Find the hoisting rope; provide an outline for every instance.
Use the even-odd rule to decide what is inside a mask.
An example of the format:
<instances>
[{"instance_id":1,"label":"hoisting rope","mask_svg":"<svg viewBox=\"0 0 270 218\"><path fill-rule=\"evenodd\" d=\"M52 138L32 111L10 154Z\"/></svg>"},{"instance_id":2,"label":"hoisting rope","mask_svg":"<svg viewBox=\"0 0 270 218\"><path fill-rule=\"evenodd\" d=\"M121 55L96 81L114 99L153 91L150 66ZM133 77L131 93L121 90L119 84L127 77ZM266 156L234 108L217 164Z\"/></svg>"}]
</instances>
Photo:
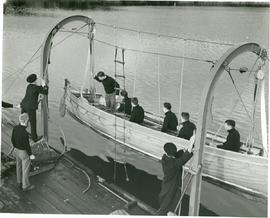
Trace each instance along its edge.
<instances>
[{"instance_id":1,"label":"hoisting rope","mask_svg":"<svg viewBox=\"0 0 270 218\"><path fill-rule=\"evenodd\" d=\"M35 61L42 56L40 55L36 56L36 55L41 48L42 48L43 44L42 42L41 44L37 50L35 51L31 57L25 64L22 68L7 76L4 80L8 79L9 78L14 75L17 75L18 73L22 73L29 64ZM59 45L72 36L78 32L88 24L85 24L81 26L76 28L76 31L68 31L72 33L70 34L52 46L52 48L54 48ZM11 83L9 87L4 91L4 96L8 93L12 86L19 77L18 75Z\"/></svg>"},{"instance_id":2,"label":"hoisting rope","mask_svg":"<svg viewBox=\"0 0 270 218\"><path fill-rule=\"evenodd\" d=\"M247 115L250 120L251 122L252 120L252 119L244 102L241 95L240 94L239 90L238 89L232 76L230 71L227 71L233 84L234 88L237 93L240 100L245 110Z\"/></svg>"},{"instance_id":3,"label":"hoisting rope","mask_svg":"<svg viewBox=\"0 0 270 218\"><path fill-rule=\"evenodd\" d=\"M116 151L117 153L117 132L116 134L117 130L117 117L115 113L115 140L114 146L115 144L114 149L114 176L113 180L114 178L114 183L116 183L116 178L117 174L116 169L117 171L117 165L116 160L117 156ZM115 75L115 79L116 81L117 69L117 61L116 63L117 57L117 47L118 49L117 44L117 28L114 28L115 44L116 45L115 48L115 63L114 61L115 67L114 71Z\"/></svg>"},{"instance_id":4,"label":"hoisting rope","mask_svg":"<svg viewBox=\"0 0 270 218\"><path fill-rule=\"evenodd\" d=\"M117 28L123 30L139 33L155 36L159 36L165 38L179 39L182 40L198 42L205 43L220 45L232 46L235 44L231 43L223 42L219 42L207 40L196 39L183 37L176 35L175 36L163 34L151 32L139 30L128 28L118 26ZM94 22L97 24L108 27L113 28L115 28L115 25L112 25L99 22Z\"/></svg>"},{"instance_id":5,"label":"hoisting rope","mask_svg":"<svg viewBox=\"0 0 270 218\"><path fill-rule=\"evenodd\" d=\"M138 58L138 53L136 53L135 62L135 72L133 84L133 97L137 96L136 95L136 82L137 76L138 70L137 72ZM139 47L141 46L141 36L140 32L138 33Z\"/></svg>"},{"instance_id":6,"label":"hoisting rope","mask_svg":"<svg viewBox=\"0 0 270 218\"><path fill-rule=\"evenodd\" d=\"M181 65L180 78L179 96L179 104L178 119L180 123L181 112L182 108L182 92L183 84L184 68L185 60L183 57ZM187 41L183 40L183 52L182 56L185 56L185 45L186 43L185 42Z\"/></svg>"},{"instance_id":7,"label":"hoisting rope","mask_svg":"<svg viewBox=\"0 0 270 218\"><path fill-rule=\"evenodd\" d=\"M33 54L30 58L24 65L21 69L19 69L16 71L12 73L6 77L5 77L3 81L9 78L14 75L16 75L20 73L20 74L24 72L25 68L31 63L34 57L38 52L41 48L43 44L43 42ZM15 82L15 81L21 77L17 76L16 76L14 80L12 81L8 87L4 92L4 97L7 94Z\"/></svg>"},{"instance_id":8,"label":"hoisting rope","mask_svg":"<svg viewBox=\"0 0 270 218\"><path fill-rule=\"evenodd\" d=\"M262 139L264 150L267 156L268 156L268 150L269 152L268 146L269 142L267 138L268 136L269 138L268 133L267 122L266 110L265 97L265 79L263 79L261 86L261 123Z\"/></svg>"},{"instance_id":9,"label":"hoisting rope","mask_svg":"<svg viewBox=\"0 0 270 218\"><path fill-rule=\"evenodd\" d=\"M181 204L183 196L184 196L193 175L197 174L198 171L201 167L201 165L199 165L197 170L195 172L193 168L194 165L193 158L196 155L194 154L198 151L196 149L192 149L193 155L190 160L189 159L190 164L187 170L186 175L183 174L185 174L185 170L186 169L182 168L181 183L181 195L178 203L174 211L175 214L177 211L178 206L179 208L179 214L180 216L181 208ZM194 145L196 138L196 132L194 129L193 134L193 136L189 139L190 145ZM190 176L190 178L187 183L185 189L184 186L184 181L188 176L189 174Z\"/></svg>"},{"instance_id":10,"label":"hoisting rope","mask_svg":"<svg viewBox=\"0 0 270 218\"><path fill-rule=\"evenodd\" d=\"M127 50L128 51L136 52L141 53L155 55L157 55L165 57L176 58L181 59L185 59L193 61L203 62L210 63L214 64L215 62L216 61L205 59L196 58L192 57L182 56L173 55L165 53L160 53L148 51L136 49L124 47L119 47L118 45L118 48ZM116 45L113 44L105 41L100 40L96 38L95 41L100 43L111 47L115 47Z\"/></svg>"},{"instance_id":11,"label":"hoisting rope","mask_svg":"<svg viewBox=\"0 0 270 218\"><path fill-rule=\"evenodd\" d=\"M105 45L112 47L116 47L116 46L120 49L126 49L124 50L129 51L141 53L154 55L158 55L160 56L173 58L184 59L182 58L187 59L193 61L203 62L215 64L216 61L207 59L193 58L195 57L180 56L164 53L160 53L148 51L143 50L139 49L125 47L121 47L115 44L95 38L94 41L98 42ZM87 33L83 32L79 32L81 36L86 37L87 37Z\"/></svg>"},{"instance_id":12,"label":"hoisting rope","mask_svg":"<svg viewBox=\"0 0 270 218\"><path fill-rule=\"evenodd\" d=\"M220 132L224 124L224 122L221 122L218 129L215 134L213 138L212 136L212 145L213 143L213 142L217 135L219 135ZM240 99L238 98L237 100L231 109L228 113L227 116L231 115L234 111L238 104ZM257 63L260 58L260 56L258 56L255 61L251 68L248 78L249 79L251 74L253 71ZM244 91L244 89L240 94L241 97L242 95Z\"/></svg>"},{"instance_id":13,"label":"hoisting rope","mask_svg":"<svg viewBox=\"0 0 270 218\"><path fill-rule=\"evenodd\" d=\"M87 81L88 72L91 68L90 66L90 62L91 54L90 56L90 51L88 48L86 63L84 73L83 79L80 89L80 98L83 98L83 88L84 90L86 79Z\"/></svg>"},{"instance_id":14,"label":"hoisting rope","mask_svg":"<svg viewBox=\"0 0 270 218\"><path fill-rule=\"evenodd\" d=\"M160 56L158 55L159 51L158 53L159 49L159 45L160 37L158 36L156 41L157 47L157 72L158 88L158 113L161 114L161 94L160 79Z\"/></svg>"}]
</instances>

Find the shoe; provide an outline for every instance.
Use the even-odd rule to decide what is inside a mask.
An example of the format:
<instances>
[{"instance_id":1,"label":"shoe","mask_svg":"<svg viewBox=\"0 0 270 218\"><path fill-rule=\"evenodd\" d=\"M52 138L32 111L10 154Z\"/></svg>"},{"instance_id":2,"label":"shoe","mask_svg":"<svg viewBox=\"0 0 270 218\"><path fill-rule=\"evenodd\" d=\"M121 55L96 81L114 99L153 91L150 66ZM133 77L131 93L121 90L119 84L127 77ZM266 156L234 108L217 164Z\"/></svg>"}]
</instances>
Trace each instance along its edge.
<instances>
[{"instance_id":1,"label":"shoe","mask_svg":"<svg viewBox=\"0 0 270 218\"><path fill-rule=\"evenodd\" d=\"M22 183L17 183L17 187L18 189L22 189Z\"/></svg>"},{"instance_id":2,"label":"shoe","mask_svg":"<svg viewBox=\"0 0 270 218\"><path fill-rule=\"evenodd\" d=\"M28 187L24 188L23 189L24 192L29 191L34 189L36 187L33 185L29 185Z\"/></svg>"}]
</instances>

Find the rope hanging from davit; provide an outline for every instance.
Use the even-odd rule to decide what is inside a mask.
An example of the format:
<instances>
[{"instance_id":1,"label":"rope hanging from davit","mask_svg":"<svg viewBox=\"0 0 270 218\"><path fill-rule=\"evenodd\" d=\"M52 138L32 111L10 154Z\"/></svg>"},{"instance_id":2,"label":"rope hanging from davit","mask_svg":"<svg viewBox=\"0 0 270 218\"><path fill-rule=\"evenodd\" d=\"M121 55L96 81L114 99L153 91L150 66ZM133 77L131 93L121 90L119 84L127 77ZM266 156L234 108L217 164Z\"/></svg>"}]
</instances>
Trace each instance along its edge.
<instances>
[{"instance_id":1,"label":"rope hanging from davit","mask_svg":"<svg viewBox=\"0 0 270 218\"><path fill-rule=\"evenodd\" d=\"M181 65L180 78L179 96L179 104L178 119L180 121L182 106L182 91L183 85L184 69L185 60L183 57ZM184 58L185 54L185 50L186 42L187 41L183 40L183 53L182 55Z\"/></svg>"}]
</instances>

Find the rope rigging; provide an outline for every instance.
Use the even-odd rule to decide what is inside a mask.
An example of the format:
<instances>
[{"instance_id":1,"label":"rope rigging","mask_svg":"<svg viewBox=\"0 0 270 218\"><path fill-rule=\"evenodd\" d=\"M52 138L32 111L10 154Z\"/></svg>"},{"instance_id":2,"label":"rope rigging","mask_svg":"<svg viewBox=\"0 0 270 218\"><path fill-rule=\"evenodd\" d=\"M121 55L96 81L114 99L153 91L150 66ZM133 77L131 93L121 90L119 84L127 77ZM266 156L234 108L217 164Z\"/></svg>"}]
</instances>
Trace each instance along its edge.
<instances>
[{"instance_id":1,"label":"rope rigging","mask_svg":"<svg viewBox=\"0 0 270 218\"><path fill-rule=\"evenodd\" d=\"M22 68L7 76L4 80L8 79L9 78L14 75L25 72L24 70L25 70L27 66L35 61L42 56L40 55L36 56L36 55L42 47L43 45L43 43L41 43L41 44L38 48L33 54L30 58L24 65ZM55 44L53 45L51 49L52 49L61 44L66 40L78 32L86 26L88 24L85 24L76 28L76 31L68 31L72 33L70 34ZM13 85L19 77L16 77L11 83L8 87L4 92L4 97L7 94Z\"/></svg>"},{"instance_id":2,"label":"rope rigging","mask_svg":"<svg viewBox=\"0 0 270 218\"><path fill-rule=\"evenodd\" d=\"M254 74L254 69L256 65L262 54L261 55L260 53L254 62L250 70L248 70L248 68L233 69L227 66L226 66L225 70L227 71L235 89L239 97L237 101L235 103L230 111L227 116L231 114L232 114L239 102L241 102L244 108L251 123L254 123L254 118L253 120L249 113L246 106L245 105L243 100L242 97L241 97L244 91L244 90L240 93L230 72L230 71L235 70L233 71L238 71L241 73L243 73L249 71L248 79L250 78L252 71ZM214 136L212 139L212 145L214 140L221 130L223 126L223 121L219 126L219 127ZM249 147L248 144L252 144L249 142L254 140L251 138L250 133L246 143L246 146ZM259 135L257 131L254 129L253 129L257 136ZM260 52L262 53L262 51Z\"/></svg>"},{"instance_id":3,"label":"rope rigging","mask_svg":"<svg viewBox=\"0 0 270 218\"><path fill-rule=\"evenodd\" d=\"M180 120L181 113L182 107L182 92L183 84L184 68L185 60L183 57L181 65L180 78L179 96L179 107L178 116L178 120ZM185 56L185 45L186 43L185 42L187 41L183 40L183 55L181 56Z\"/></svg>"},{"instance_id":4,"label":"rope rigging","mask_svg":"<svg viewBox=\"0 0 270 218\"><path fill-rule=\"evenodd\" d=\"M204 43L214 44L221 45L232 46L235 44L224 42L219 42L207 40L196 39L190 38L181 37L176 35L176 36L169 35L157 33L145 31L128 28L118 26L117 28L119 29L128 31L133 32L145 34L154 36L159 37L168 38L184 40L189 41L199 42ZM113 28L117 27L114 25L107 24L99 22L94 22L99 25L108 27Z\"/></svg>"}]
</instances>

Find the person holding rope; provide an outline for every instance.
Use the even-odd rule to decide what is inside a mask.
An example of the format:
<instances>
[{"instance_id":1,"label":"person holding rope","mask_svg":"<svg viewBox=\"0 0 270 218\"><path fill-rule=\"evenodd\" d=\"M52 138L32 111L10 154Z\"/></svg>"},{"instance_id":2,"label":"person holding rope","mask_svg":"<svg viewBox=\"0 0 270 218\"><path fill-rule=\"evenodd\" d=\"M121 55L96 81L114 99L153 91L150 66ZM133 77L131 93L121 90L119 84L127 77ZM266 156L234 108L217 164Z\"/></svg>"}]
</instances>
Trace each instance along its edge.
<instances>
[{"instance_id":1,"label":"person holding rope","mask_svg":"<svg viewBox=\"0 0 270 218\"><path fill-rule=\"evenodd\" d=\"M94 79L103 84L106 95L105 96L106 106L111 108L115 109L116 99L116 95L119 95L119 89L120 87L118 83L111 77L107 75L102 71L100 71L94 78Z\"/></svg>"},{"instance_id":2,"label":"person holding rope","mask_svg":"<svg viewBox=\"0 0 270 218\"><path fill-rule=\"evenodd\" d=\"M27 191L31 190L35 187L29 183L29 175L31 160L36 158L35 157L32 153L29 141L29 135L27 131L26 130L28 124L29 118L28 114L26 113L22 113L19 117L19 122L20 124L14 127L12 132L11 141L14 147L14 151L16 158L16 168L17 180L18 188L23 189L23 191Z\"/></svg>"},{"instance_id":3,"label":"person holding rope","mask_svg":"<svg viewBox=\"0 0 270 218\"><path fill-rule=\"evenodd\" d=\"M37 76L36 74L32 74L27 77L26 81L29 83L26 90L26 93L21 103L22 113L26 113L28 114L31 128L31 137L34 142L37 142L41 137L37 137L36 124L36 110L38 109L39 99L39 94L48 95L48 86L45 85L45 81L41 79L41 86L37 85Z\"/></svg>"},{"instance_id":4,"label":"person holding rope","mask_svg":"<svg viewBox=\"0 0 270 218\"><path fill-rule=\"evenodd\" d=\"M195 134L192 136L194 137L186 151L180 150L177 153L177 148L175 144L169 142L164 145L164 149L165 153L162 158L161 163L162 161L162 167L164 175L162 183L161 191L159 195L159 201L160 207L158 211L157 210L157 215L167 215L168 212L174 211L177 205L181 195L182 177L183 170L183 166L190 160L193 155L192 150L195 138Z\"/></svg>"}]
</instances>

